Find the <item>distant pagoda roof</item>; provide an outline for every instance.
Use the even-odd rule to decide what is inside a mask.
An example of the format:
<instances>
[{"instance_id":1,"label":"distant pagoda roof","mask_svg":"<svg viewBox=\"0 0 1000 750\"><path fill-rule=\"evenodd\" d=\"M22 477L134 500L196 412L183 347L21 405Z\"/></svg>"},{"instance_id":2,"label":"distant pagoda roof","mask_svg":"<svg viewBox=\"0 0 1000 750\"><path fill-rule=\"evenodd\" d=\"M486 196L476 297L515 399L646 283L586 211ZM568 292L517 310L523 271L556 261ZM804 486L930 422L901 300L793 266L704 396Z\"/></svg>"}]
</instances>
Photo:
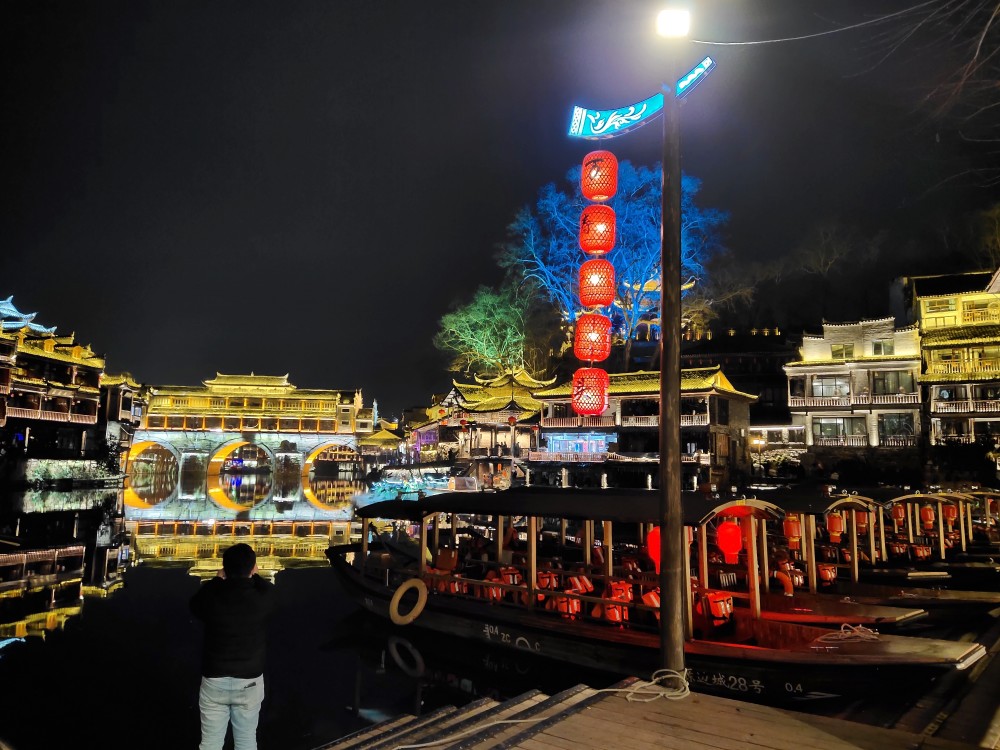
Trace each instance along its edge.
<instances>
[{"instance_id":1,"label":"distant pagoda roof","mask_svg":"<svg viewBox=\"0 0 1000 750\"><path fill-rule=\"evenodd\" d=\"M248 375L236 374L224 374L216 372L216 378L202 381L210 390L240 388L252 388L281 389L290 390L296 387L288 382L288 374L280 376L257 375L252 372Z\"/></svg>"},{"instance_id":2,"label":"distant pagoda roof","mask_svg":"<svg viewBox=\"0 0 1000 750\"><path fill-rule=\"evenodd\" d=\"M737 390L723 373L720 366L681 369L681 392L689 394L704 392L715 392L755 401L757 396ZM626 373L609 373L609 394L613 396L618 395L659 395L660 371L638 371ZM571 397L572 383L567 382L551 388L535 391L534 395L539 398L554 397Z\"/></svg>"},{"instance_id":3,"label":"distant pagoda roof","mask_svg":"<svg viewBox=\"0 0 1000 750\"><path fill-rule=\"evenodd\" d=\"M26 329L32 333L47 334L54 334L56 326L45 327L33 322L38 313L24 313L17 309L13 302L13 294L0 302L0 331L10 332L19 331Z\"/></svg>"},{"instance_id":4,"label":"distant pagoda roof","mask_svg":"<svg viewBox=\"0 0 1000 750\"><path fill-rule=\"evenodd\" d=\"M217 373L215 378L203 381L203 385L195 386L160 385L152 386L152 391L157 394L166 395L223 394L244 395L253 395L265 397L278 397L286 395L308 399L329 399L334 396L342 403L349 403L355 400L360 400L360 390L352 389L300 389L288 381L288 374L280 376L264 375L251 374L238 374L234 375Z\"/></svg>"},{"instance_id":5,"label":"distant pagoda roof","mask_svg":"<svg viewBox=\"0 0 1000 750\"><path fill-rule=\"evenodd\" d=\"M112 374L104 373L101 379L101 384L105 386L114 386L123 385L135 389L141 388L141 384L134 380L130 373L125 372L120 374Z\"/></svg>"},{"instance_id":6,"label":"distant pagoda roof","mask_svg":"<svg viewBox=\"0 0 1000 750\"><path fill-rule=\"evenodd\" d=\"M492 412L505 411L538 412L543 404L531 395L536 390L550 386L555 382L556 378L546 381L535 379L522 368L512 372L507 372L494 377L487 378L475 376L476 383L462 383L452 380L459 407L470 412Z\"/></svg>"}]
</instances>

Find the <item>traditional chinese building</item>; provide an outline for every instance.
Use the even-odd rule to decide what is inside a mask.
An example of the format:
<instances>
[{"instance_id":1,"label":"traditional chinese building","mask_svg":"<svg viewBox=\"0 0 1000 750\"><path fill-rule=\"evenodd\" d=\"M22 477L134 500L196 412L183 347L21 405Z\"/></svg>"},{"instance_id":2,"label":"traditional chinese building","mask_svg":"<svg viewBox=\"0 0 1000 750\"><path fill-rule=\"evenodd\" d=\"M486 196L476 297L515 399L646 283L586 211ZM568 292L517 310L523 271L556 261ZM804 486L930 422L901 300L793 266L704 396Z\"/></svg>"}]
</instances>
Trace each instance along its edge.
<instances>
[{"instance_id":1,"label":"traditional chinese building","mask_svg":"<svg viewBox=\"0 0 1000 750\"><path fill-rule=\"evenodd\" d=\"M59 336L54 327L44 327L34 322L35 314L23 314L13 305L12 298L0 301L0 435L7 450L25 458L67 459L112 457L119 447L127 449L139 417L134 396L140 386L127 376L105 376L105 360L86 345L78 344L73 334Z\"/></svg>"},{"instance_id":2,"label":"traditional chinese building","mask_svg":"<svg viewBox=\"0 0 1000 750\"><path fill-rule=\"evenodd\" d=\"M823 448L912 448L917 446L921 428L921 398L918 385L920 374L920 337L916 326L896 328L892 317L881 319L839 324L824 323L821 335L804 334L799 359L783 366L787 375L788 399L793 424L803 426L806 446Z\"/></svg>"},{"instance_id":3,"label":"traditional chinese building","mask_svg":"<svg viewBox=\"0 0 1000 750\"><path fill-rule=\"evenodd\" d=\"M289 458L306 473L319 457L343 449L357 450L357 437L372 434L377 409L364 407L361 390L333 390L301 389L289 382L288 376L218 374L198 386L154 386L149 388L147 412L133 452L132 459L145 449L161 445L181 455L202 456L210 474L250 466L267 469L276 466L279 458Z\"/></svg>"},{"instance_id":4,"label":"traditional chinese building","mask_svg":"<svg viewBox=\"0 0 1000 750\"><path fill-rule=\"evenodd\" d=\"M930 425L929 438L932 444L951 442L971 443L982 437L993 441L1000 437L1000 302L998 277L1000 273L981 272L913 277L902 279L903 300L920 329L924 371L918 380L925 387Z\"/></svg>"},{"instance_id":5,"label":"traditional chinese building","mask_svg":"<svg viewBox=\"0 0 1000 750\"><path fill-rule=\"evenodd\" d=\"M658 372L610 373L609 405L604 413L596 416L581 416L574 413L571 404L571 382L537 390L532 394L541 404L540 447L529 454L532 481L570 485L651 486L659 458L659 408L660 376ZM719 366L681 370L681 432L683 485L688 488L727 483L749 472L748 440L749 408L756 396L735 389Z\"/></svg>"}]
</instances>

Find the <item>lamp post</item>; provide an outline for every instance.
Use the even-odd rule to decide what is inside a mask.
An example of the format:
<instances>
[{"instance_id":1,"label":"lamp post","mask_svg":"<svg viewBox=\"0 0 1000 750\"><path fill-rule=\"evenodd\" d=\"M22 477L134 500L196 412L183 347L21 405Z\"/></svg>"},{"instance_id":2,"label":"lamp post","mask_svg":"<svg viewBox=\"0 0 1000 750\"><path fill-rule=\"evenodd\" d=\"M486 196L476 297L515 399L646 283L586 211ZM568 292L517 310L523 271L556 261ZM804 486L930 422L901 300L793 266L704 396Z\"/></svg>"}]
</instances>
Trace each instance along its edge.
<instances>
[{"instance_id":1,"label":"lamp post","mask_svg":"<svg viewBox=\"0 0 1000 750\"><path fill-rule=\"evenodd\" d=\"M633 105L609 110L598 110L574 106L569 131L569 136L590 139L605 139L625 134L662 114L663 128L661 251L661 334L663 342L660 367L659 471L660 497L657 520L662 530L660 535L661 667L683 671L689 585L685 573L686 551L681 500L680 392L681 238L680 204L681 194L681 171L679 153L678 99L690 93L716 65L712 57L706 57L673 84L669 79L676 71L674 49L668 51L668 77L661 92ZM687 10L669 9L658 14L656 26L659 35L675 38L687 36L691 17Z\"/></svg>"},{"instance_id":2,"label":"lamp post","mask_svg":"<svg viewBox=\"0 0 1000 750\"><path fill-rule=\"evenodd\" d=\"M684 536L681 496L680 393L681 289L681 185L679 105L673 80L676 73L676 42L667 44L668 75L663 86L663 132L661 246L661 331L659 455L660 484L659 519L662 531L660 538L660 572L661 610L661 667L679 671L684 669L685 615L685 597L680 596L688 584L684 579L686 546ZM660 12L657 18L657 33L671 40L687 36L691 17L687 10L671 8Z\"/></svg>"}]
</instances>

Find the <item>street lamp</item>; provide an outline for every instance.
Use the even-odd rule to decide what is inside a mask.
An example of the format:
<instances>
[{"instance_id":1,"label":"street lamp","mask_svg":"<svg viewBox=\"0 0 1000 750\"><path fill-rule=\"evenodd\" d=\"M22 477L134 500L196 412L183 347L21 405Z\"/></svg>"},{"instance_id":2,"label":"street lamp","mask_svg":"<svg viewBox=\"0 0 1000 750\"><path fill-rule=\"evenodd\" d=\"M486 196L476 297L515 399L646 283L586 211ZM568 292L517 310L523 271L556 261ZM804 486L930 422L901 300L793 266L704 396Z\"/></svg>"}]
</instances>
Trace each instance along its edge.
<instances>
[{"instance_id":1,"label":"street lamp","mask_svg":"<svg viewBox=\"0 0 1000 750\"><path fill-rule=\"evenodd\" d=\"M635 104L608 110L593 110L577 106L573 108L569 130L569 136L591 139L616 137L639 127L663 113L663 130L661 251L661 311L660 415L659 424L660 458L659 462L660 494L659 513L660 537L661 667L683 671L688 580L685 575L685 544L681 498L680 392L681 270L681 172L679 152L678 100L689 94L716 65L712 57L706 57L674 83L670 83L677 69L674 45L669 45L667 78L661 92ZM659 13L656 30L664 36L678 39L687 35L690 24L690 13L677 7Z\"/></svg>"},{"instance_id":2,"label":"street lamp","mask_svg":"<svg viewBox=\"0 0 1000 750\"><path fill-rule=\"evenodd\" d=\"M664 101L662 122L663 144L662 173L661 260L661 340L659 444L661 551L660 590L674 595L661 596L661 602L668 602L668 610L661 613L661 667L679 671L684 669L683 645L686 638L686 597L679 596L688 583L685 579L685 556L687 552L684 536L681 496L680 396L681 364L680 354L681 324L681 185L679 104L673 78L677 71L675 44L668 44L668 75L662 88ZM657 30L660 35L672 39L685 38L691 23L688 10L670 8L660 12L657 18Z\"/></svg>"}]
</instances>

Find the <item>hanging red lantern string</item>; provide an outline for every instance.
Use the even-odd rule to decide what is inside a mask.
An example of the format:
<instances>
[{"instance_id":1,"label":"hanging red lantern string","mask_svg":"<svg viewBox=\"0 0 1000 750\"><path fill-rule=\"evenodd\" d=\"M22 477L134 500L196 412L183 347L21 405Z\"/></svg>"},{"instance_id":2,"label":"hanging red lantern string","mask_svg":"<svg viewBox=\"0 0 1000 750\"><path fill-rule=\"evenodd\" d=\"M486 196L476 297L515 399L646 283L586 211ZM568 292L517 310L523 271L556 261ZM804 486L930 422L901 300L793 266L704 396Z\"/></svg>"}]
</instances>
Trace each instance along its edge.
<instances>
[{"instance_id":1,"label":"hanging red lantern string","mask_svg":"<svg viewBox=\"0 0 1000 750\"><path fill-rule=\"evenodd\" d=\"M579 317L576 324L574 342L574 355L580 360L586 362L601 362L609 357L611 349L611 321L607 316L596 314L586 314Z\"/></svg>"},{"instance_id":2,"label":"hanging red lantern string","mask_svg":"<svg viewBox=\"0 0 1000 750\"><path fill-rule=\"evenodd\" d=\"M580 219L579 244L581 248L586 254L603 255L611 251L615 245L616 222L615 212L607 205L588 205L581 214Z\"/></svg>"},{"instance_id":3,"label":"hanging red lantern string","mask_svg":"<svg viewBox=\"0 0 1000 750\"><path fill-rule=\"evenodd\" d=\"M579 272L579 295L581 304L585 307L602 307L611 305L614 301L615 291L615 270L613 264L602 258L585 261L581 266Z\"/></svg>"},{"instance_id":4,"label":"hanging red lantern string","mask_svg":"<svg viewBox=\"0 0 1000 750\"><path fill-rule=\"evenodd\" d=\"M601 368L579 368L573 375L571 401L574 412L581 415L600 415L607 409L608 403L609 381L608 373Z\"/></svg>"},{"instance_id":5,"label":"hanging red lantern string","mask_svg":"<svg viewBox=\"0 0 1000 750\"><path fill-rule=\"evenodd\" d=\"M618 162L614 154L608 151L593 151L584 156L581 173L581 190L584 197L589 200L597 202L603 202L609 200L617 192L618 174Z\"/></svg>"}]
</instances>

